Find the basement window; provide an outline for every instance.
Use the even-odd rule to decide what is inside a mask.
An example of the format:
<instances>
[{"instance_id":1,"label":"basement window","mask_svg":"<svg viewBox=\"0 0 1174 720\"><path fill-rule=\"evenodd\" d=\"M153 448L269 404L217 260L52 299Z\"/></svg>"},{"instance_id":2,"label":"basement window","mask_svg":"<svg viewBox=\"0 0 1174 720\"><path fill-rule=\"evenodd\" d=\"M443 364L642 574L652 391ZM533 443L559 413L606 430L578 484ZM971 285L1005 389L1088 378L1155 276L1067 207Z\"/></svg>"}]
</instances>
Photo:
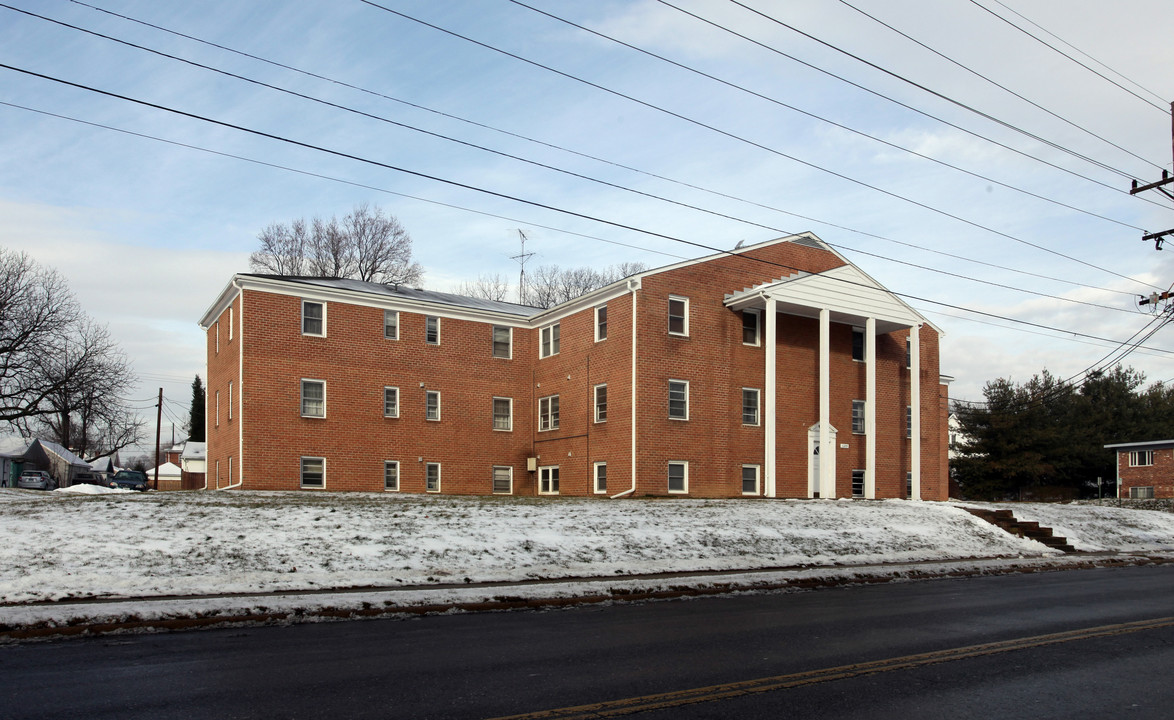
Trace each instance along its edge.
<instances>
[{"instance_id":1,"label":"basement window","mask_svg":"<svg viewBox=\"0 0 1174 720\"><path fill-rule=\"evenodd\" d=\"M1146 487L1130 487L1130 499L1154 499L1154 489L1151 485Z\"/></svg>"}]
</instances>

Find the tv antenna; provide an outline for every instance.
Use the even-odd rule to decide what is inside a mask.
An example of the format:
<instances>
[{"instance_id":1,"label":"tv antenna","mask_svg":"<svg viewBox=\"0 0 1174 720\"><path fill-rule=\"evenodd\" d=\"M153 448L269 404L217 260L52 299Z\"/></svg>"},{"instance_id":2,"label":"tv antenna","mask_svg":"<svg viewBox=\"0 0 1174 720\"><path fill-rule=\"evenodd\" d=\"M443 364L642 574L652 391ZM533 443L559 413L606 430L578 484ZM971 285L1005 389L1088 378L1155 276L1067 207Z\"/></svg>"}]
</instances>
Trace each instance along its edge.
<instances>
[{"instance_id":1,"label":"tv antenna","mask_svg":"<svg viewBox=\"0 0 1174 720\"><path fill-rule=\"evenodd\" d=\"M520 239L521 245L521 252L517 255L510 257L520 264L520 268L518 299L519 304L525 304L526 289L525 282L525 263L536 253L530 252L526 252L525 245L528 238L525 232L521 229L517 229L516 231Z\"/></svg>"}]
</instances>

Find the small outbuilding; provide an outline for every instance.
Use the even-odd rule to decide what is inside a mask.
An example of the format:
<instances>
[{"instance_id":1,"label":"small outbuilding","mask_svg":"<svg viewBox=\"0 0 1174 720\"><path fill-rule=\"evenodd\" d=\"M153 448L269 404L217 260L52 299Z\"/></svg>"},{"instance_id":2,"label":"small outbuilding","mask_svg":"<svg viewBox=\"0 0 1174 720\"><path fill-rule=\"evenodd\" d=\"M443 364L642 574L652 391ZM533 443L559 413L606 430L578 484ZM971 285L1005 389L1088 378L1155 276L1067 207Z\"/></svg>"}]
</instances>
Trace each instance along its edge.
<instances>
[{"instance_id":1,"label":"small outbuilding","mask_svg":"<svg viewBox=\"0 0 1174 720\"><path fill-rule=\"evenodd\" d=\"M1174 498L1174 439L1152 441L1111 444L1103 446L1117 453L1117 475L1118 497L1136 499Z\"/></svg>"}]
</instances>

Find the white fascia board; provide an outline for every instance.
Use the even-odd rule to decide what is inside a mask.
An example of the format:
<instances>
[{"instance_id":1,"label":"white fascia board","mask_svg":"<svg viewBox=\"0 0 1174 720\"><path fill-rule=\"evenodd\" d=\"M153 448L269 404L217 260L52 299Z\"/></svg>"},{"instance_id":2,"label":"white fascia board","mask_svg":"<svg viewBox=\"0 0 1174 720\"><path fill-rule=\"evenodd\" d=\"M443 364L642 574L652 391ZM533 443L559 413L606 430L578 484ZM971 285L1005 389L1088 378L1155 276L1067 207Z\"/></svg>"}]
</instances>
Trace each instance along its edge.
<instances>
[{"instance_id":1,"label":"white fascia board","mask_svg":"<svg viewBox=\"0 0 1174 720\"><path fill-rule=\"evenodd\" d=\"M1165 440L1141 442L1110 444L1102 446L1107 449L1114 449L1122 452L1130 450L1163 449L1167 447L1174 447L1174 439Z\"/></svg>"},{"instance_id":2,"label":"white fascia board","mask_svg":"<svg viewBox=\"0 0 1174 720\"><path fill-rule=\"evenodd\" d=\"M240 287L238 281L240 276L235 274L231 280L205 312L198 324L202 330L207 330L217 319L232 303L240 293Z\"/></svg>"},{"instance_id":3,"label":"white fascia board","mask_svg":"<svg viewBox=\"0 0 1174 720\"><path fill-rule=\"evenodd\" d=\"M251 290L297 297L314 301L343 303L389 310L406 311L452 319L486 322L513 327L532 327L529 318L512 314L458 307L444 303L438 303L395 297L388 297L366 292L323 286L311 285L271 278L237 276L234 281L243 290Z\"/></svg>"},{"instance_id":4,"label":"white fascia board","mask_svg":"<svg viewBox=\"0 0 1174 720\"><path fill-rule=\"evenodd\" d=\"M545 310L531 317L529 327L540 327L557 321L586 309L600 305L627 294L634 287L640 289L640 283L639 279L643 274L628 277L579 297Z\"/></svg>"}]
</instances>

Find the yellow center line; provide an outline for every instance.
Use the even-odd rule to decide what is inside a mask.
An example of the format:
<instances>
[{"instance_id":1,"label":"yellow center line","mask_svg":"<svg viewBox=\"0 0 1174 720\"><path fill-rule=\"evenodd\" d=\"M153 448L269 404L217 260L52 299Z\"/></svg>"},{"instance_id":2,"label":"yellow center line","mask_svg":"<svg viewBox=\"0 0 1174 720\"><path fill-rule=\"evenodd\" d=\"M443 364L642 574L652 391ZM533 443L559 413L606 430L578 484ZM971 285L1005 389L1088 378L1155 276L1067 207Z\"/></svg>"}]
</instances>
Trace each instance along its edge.
<instances>
[{"instance_id":1,"label":"yellow center line","mask_svg":"<svg viewBox=\"0 0 1174 720\"><path fill-rule=\"evenodd\" d=\"M492 720L565 720L610 717L713 701L890 671L902 670L952 661L1082 640L1157 629L1174 626L1174 616L1157 619L1116 624L981 644L789 674L576 706L501 717Z\"/></svg>"}]
</instances>

